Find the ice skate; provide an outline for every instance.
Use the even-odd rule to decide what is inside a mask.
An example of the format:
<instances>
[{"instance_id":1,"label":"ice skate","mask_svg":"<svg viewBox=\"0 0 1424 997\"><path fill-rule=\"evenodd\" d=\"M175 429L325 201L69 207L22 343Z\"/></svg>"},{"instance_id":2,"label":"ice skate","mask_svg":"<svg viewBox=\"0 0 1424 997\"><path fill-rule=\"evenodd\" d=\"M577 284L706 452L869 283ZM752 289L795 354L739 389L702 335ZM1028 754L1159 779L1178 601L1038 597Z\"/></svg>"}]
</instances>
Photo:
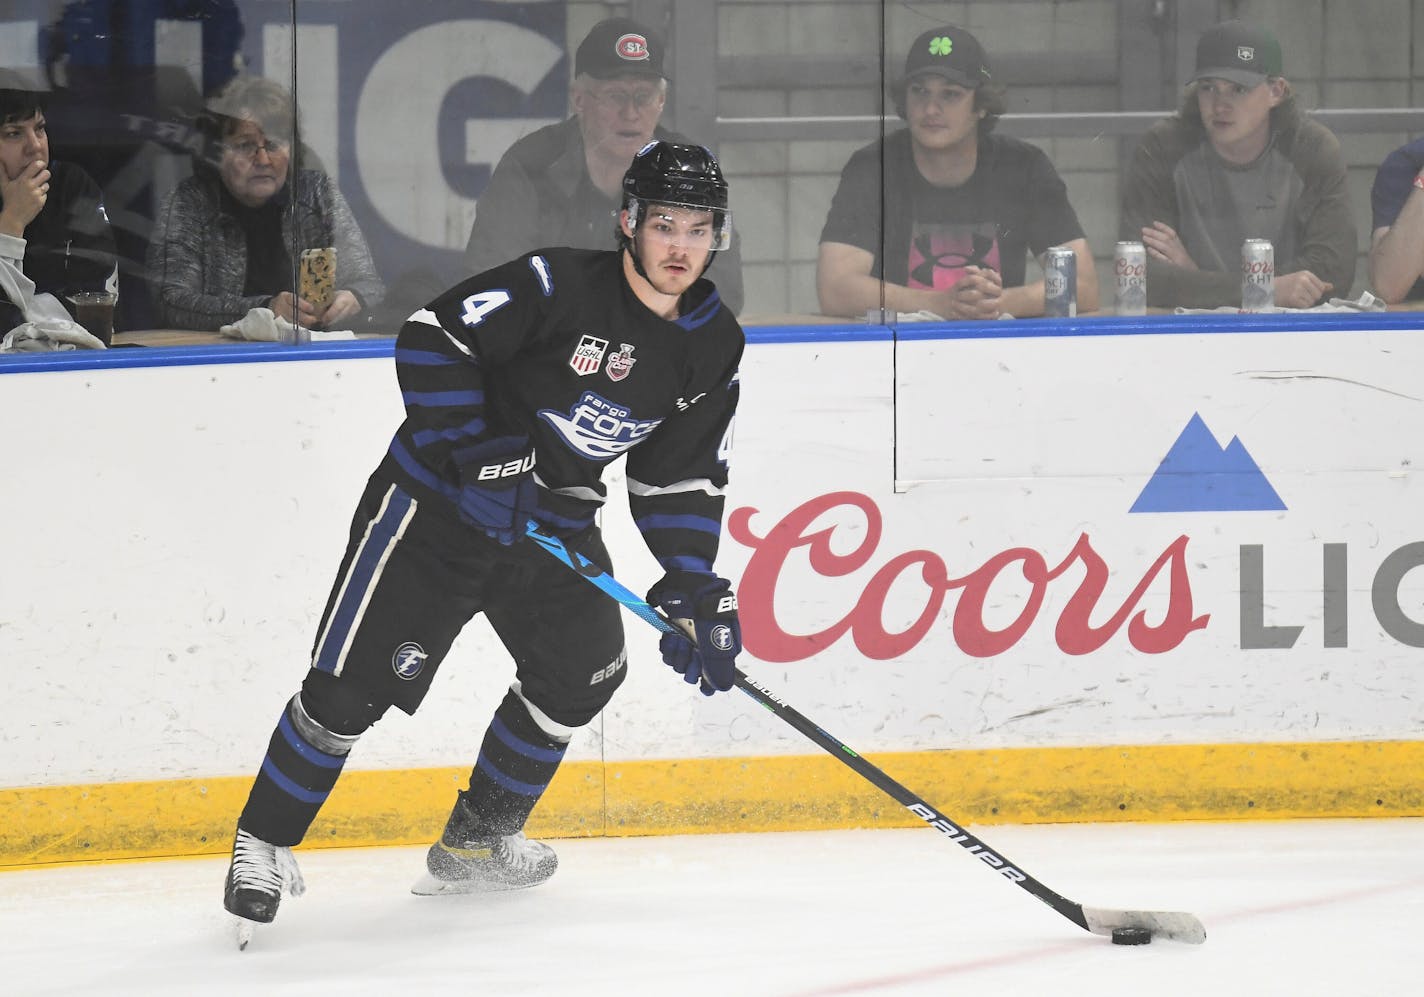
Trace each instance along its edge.
<instances>
[{"instance_id":1,"label":"ice skate","mask_svg":"<svg viewBox=\"0 0 1424 997\"><path fill-rule=\"evenodd\" d=\"M427 855L427 874L411 887L416 895L439 895L502 891L527 888L545 882L557 869L557 857L552 848L542 842L528 839L521 831L508 835L449 843L444 837L431 846Z\"/></svg>"},{"instance_id":2,"label":"ice skate","mask_svg":"<svg viewBox=\"0 0 1424 997\"><path fill-rule=\"evenodd\" d=\"M236 917L236 935L239 949L245 949L253 934L256 925L274 921L283 890L296 897L305 892L304 882L290 848L270 844L239 828L236 833L231 861L224 888L224 908Z\"/></svg>"}]
</instances>

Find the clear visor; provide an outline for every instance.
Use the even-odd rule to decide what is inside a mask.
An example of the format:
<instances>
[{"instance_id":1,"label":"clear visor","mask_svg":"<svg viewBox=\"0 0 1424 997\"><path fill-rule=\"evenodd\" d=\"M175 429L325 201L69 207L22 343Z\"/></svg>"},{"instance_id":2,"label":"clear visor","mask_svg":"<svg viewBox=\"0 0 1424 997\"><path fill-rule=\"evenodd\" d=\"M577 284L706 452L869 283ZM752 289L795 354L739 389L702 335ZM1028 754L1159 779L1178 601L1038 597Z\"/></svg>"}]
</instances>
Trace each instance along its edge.
<instances>
[{"instance_id":1,"label":"clear visor","mask_svg":"<svg viewBox=\"0 0 1424 997\"><path fill-rule=\"evenodd\" d=\"M704 249L718 252L727 250L731 245L732 225L730 210L713 210L701 205L660 202L644 202L632 197L628 204L631 229L636 233L642 228L644 238L692 249Z\"/></svg>"}]
</instances>

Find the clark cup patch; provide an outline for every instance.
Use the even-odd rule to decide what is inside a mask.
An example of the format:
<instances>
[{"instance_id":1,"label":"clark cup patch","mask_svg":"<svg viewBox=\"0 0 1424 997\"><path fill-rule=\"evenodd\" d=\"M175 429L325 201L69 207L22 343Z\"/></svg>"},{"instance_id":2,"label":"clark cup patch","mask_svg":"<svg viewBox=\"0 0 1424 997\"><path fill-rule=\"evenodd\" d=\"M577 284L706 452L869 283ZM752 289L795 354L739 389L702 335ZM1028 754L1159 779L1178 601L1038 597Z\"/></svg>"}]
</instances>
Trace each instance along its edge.
<instances>
[{"instance_id":1,"label":"clark cup patch","mask_svg":"<svg viewBox=\"0 0 1424 997\"><path fill-rule=\"evenodd\" d=\"M570 367L581 376L586 376L597 372L601 365L609 342L590 335L583 335L569 362Z\"/></svg>"},{"instance_id":2,"label":"clark cup patch","mask_svg":"<svg viewBox=\"0 0 1424 997\"><path fill-rule=\"evenodd\" d=\"M608 357L606 372L609 378L616 382L625 379L629 374L636 360L632 355L635 346L623 342L619 351L612 354Z\"/></svg>"},{"instance_id":3,"label":"clark cup patch","mask_svg":"<svg viewBox=\"0 0 1424 997\"><path fill-rule=\"evenodd\" d=\"M396 649L392 657L392 669L401 680L409 681L418 677L422 671L428 655L417 642L404 642Z\"/></svg>"}]
</instances>

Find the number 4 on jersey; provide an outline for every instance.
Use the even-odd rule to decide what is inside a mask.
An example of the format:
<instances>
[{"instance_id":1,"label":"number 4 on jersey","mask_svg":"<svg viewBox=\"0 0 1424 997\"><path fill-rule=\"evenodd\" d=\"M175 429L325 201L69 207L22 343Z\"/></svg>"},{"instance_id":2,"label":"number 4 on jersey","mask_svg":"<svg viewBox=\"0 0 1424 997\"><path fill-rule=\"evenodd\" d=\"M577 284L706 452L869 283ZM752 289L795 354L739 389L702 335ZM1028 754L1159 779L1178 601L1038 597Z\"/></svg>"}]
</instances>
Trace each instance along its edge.
<instances>
[{"instance_id":1,"label":"number 4 on jersey","mask_svg":"<svg viewBox=\"0 0 1424 997\"><path fill-rule=\"evenodd\" d=\"M472 328L482 323L489 314L508 304L512 297L506 290L490 290L473 294L463 300L460 318L465 325Z\"/></svg>"}]
</instances>

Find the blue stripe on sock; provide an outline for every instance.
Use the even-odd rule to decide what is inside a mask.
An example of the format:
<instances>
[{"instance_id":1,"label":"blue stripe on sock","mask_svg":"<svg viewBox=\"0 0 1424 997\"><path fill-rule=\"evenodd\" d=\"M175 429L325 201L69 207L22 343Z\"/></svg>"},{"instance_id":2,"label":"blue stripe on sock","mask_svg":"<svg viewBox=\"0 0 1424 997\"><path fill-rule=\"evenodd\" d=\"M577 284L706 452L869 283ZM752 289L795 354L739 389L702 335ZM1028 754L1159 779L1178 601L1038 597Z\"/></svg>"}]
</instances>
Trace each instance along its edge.
<instances>
[{"instance_id":1,"label":"blue stripe on sock","mask_svg":"<svg viewBox=\"0 0 1424 997\"><path fill-rule=\"evenodd\" d=\"M286 741L301 758L313 764L324 768L339 769L345 764L346 755L333 755L323 751L301 737L291 723L289 713L284 711L278 725L278 729Z\"/></svg>"},{"instance_id":2,"label":"blue stripe on sock","mask_svg":"<svg viewBox=\"0 0 1424 997\"><path fill-rule=\"evenodd\" d=\"M530 744L516 736L496 715L492 721L490 729L502 743L521 755L539 761L559 763L564 755L566 748L553 749L545 748Z\"/></svg>"},{"instance_id":3,"label":"blue stripe on sock","mask_svg":"<svg viewBox=\"0 0 1424 997\"><path fill-rule=\"evenodd\" d=\"M476 767L497 784L506 789L521 795L536 797L540 796L547 787L547 783L542 785L536 785L520 782L509 777L495 768L482 752L477 759Z\"/></svg>"},{"instance_id":4,"label":"blue stripe on sock","mask_svg":"<svg viewBox=\"0 0 1424 997\"><path fill-rule=\"evenodd\" d=\"M261 772L265 775L282 791L301 802L309 804L322 804L329 795L329 791L315 792L306 789L300 786L280 771L268 756L264 760L261 767Z\"/></svg>"},{"instance_id":5,"label":"blue stripe on sock","mask_svg":"<svg viewBox=\"0 0 1424 997\"><path fill-rule=\"evenodd\" d=\"M376 569L386 549L414 500L398 488L392 488L384 513L373 525L367 538L349 572L349 579L341 600L333 609L333 616L313 668L330 673L334 673L339 655L355 622L357 611L364 601L365 594L373 582Z\"/></svg>"}]
</instances>

